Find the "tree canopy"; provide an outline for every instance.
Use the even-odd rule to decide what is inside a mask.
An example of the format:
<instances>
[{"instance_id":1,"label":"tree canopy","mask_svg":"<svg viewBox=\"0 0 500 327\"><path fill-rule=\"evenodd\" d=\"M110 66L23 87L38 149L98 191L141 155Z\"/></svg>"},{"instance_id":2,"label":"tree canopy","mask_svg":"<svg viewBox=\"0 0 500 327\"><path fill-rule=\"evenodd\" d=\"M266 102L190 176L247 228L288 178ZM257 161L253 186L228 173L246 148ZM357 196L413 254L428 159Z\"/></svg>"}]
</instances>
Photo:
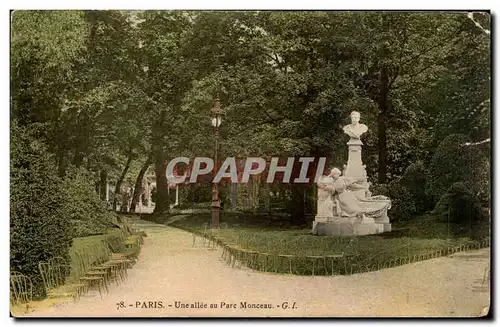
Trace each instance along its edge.
<instances>
[{"instance_id":1,"label":"tree canopy","mask_svg":"<svg viewBox=\"0 0 500 327\"><path fill-rule=\"evenodd\" d=\"M488 13L438 12L345 12L323 11L301 12L259 11L48 11L14 11L12 19L11 58L11 115L20 126L36 125L40 139L55 158L59 175L63 177L73 167L86 169L98 187L112 179L118 188L131 169L136 172L145 163L153 162L158 183L157 211L168 211L165 169L166 161L177 156L211 156L213 152L210 110L217 96L221 99L224 121L221 127L221 156L327 156L330 164L340 166L346 162L345 137L340 127L348 122L349 113L353 110L361 111L363 121L370 129L364 140L363 159L372 182L386 183L401 177L408 166L417 161L428 167L436 148L449 134L464 134L474 143L490 138L490 38ZM489 159L489 149L481 147Z\"/></svg>"}]
</instances>

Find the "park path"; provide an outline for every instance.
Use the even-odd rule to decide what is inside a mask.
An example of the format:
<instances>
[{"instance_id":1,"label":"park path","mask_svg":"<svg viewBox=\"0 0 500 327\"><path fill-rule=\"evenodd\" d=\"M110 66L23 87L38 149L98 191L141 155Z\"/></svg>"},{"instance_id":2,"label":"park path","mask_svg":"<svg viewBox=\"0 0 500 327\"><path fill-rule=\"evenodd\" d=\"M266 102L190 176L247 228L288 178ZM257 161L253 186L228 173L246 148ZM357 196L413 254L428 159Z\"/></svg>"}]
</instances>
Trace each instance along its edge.
<instances>
[{"instance_id":1,"label":"park path","mask_svg":"<svg viewBox=\"0 0 500 327\"><path fill-rule=\"evenodd\" d=\"M431 316L435 317L450 316L480 316L489 303L489 287L488 280L482 288L482 284L485 269L489 263L489 249L484 249L373 272L348 276L291 276L260 273L244 268L231 268L224 263L218 250L192 247L193 234L170 227L140 221L141 227L148 235L136 265L129 270L127 279L119 285L112 285L109 292L101 299L98 294L89 293L77 303L62 303L50 308L36 310L27 315L33 317L246 317L254 316L265 317L348 317ZM241 309L240 302L272 304L273 309ZM198 308L175 308L175 301L198 304ZM221 302L236 304L237 308L220 308ZM218 303L218 308L202 308L203 304ZM151 302L151 308L141 308L144 301ZM118 309L117 303L122 301L125 307ZM283 302L288 302L288 308L283 308ZM158 308L160 300L164 308Z\"/></svg>"}]
</instances>

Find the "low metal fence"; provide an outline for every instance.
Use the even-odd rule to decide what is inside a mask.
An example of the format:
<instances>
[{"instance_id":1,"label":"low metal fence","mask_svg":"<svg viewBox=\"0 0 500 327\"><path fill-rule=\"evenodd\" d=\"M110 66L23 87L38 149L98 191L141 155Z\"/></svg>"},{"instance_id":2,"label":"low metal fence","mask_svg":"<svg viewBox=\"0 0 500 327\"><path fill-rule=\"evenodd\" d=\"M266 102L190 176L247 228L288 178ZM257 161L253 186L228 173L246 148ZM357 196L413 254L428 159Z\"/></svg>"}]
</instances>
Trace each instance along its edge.
<instances>
[{"instance_id":1,"label":"low metal fence","mask_svg":"<svg viewBox=\"0 0 500 327\"><path fill-rule=\"evenodd\" d=\"M388 260L372 262L368 263L358 260L357 239L353 238L340 253L335 253L324 255L315 255L305 256L284 254L268 253L246 249L235 243L228 243L209 233L206 225L203 231L186 228L180 228L193 233L193 247L217 248L221 249L221 259L231 267L245 267L263 272L284 273L302 275L347 275L370 272L382 269L391 268L403 265L450 255L460 252L465 252L490 247L490 239L472 244L449 247L424 253L396 257ZM218 228L227 228L226 225Z\"/></svg>"}]
</instances>

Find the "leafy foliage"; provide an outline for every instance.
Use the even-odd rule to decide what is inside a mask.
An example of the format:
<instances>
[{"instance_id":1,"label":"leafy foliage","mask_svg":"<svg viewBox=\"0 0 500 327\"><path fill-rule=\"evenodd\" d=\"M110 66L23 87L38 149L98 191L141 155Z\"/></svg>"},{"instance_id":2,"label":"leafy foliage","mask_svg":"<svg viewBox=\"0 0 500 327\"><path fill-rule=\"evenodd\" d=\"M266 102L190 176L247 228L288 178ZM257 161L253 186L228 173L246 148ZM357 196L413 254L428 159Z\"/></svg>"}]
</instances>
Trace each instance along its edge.
<instances>
[{"instance_id":1,"label":"leafy foliage","mask_svg":"<svg viewBox=\"0 0 500 327\"><path fill-rule=\"evenodd\" d=\"M469 187L471 187L474 193L478 194L487 190L484 183L488 184L490 180L488 158L485 163L484 152L480 151L475 147L466 145L471 139L467 136L462 134L452 134L445 138L436 150L430 163L429 174L426 184L426 191L436 203L454 182L463 182Z\"/></svg>"},{"instance_id":2,"label":"leafy foliage","mask_svg":"<svg viewBox=\"0 0 500 327\"><path fill-rule=\"evenodd\" d=\"M418 210L415 199L410 189L402 185L401 180L395 180L388 184L376 184L372 189L372 195L381 195L388 196L392 202L392 206L389 212L389 215L392 221L397 222L401 221L408 220L416 214Z\"/></svg>"},{"instance_id":3,"label":"leafy foliage","mask_svg":"<svg viewBox=\"0 0 500 327\"><path fill-rule=\"evenodd\" d=\"M412 199L415 203L416 213L421 214L432 208L432 202L426 192L425 186L427 178L428 173L422 161L418 161L409 165L402 176L399 180L400 185L406 188L411 194Z\"/></svg>"},{"instance_id":4,"label":"leafy foliage","mask_svg":"<svg viewBox=\"0 0 500 327\"><path fill-rule=\"evenodd\" d=\"M45 292L38 268L38 262L47 260L56 255L67 259L72 240L72 232L70 222L64 214L66 205L61 181L57 175L53 158L47 151L46 147L36 138L36 130L17 126L16 121L11 124L11 161L10 165L11 175L10 187L11 191L10 206L10 261L11 269L24 274L32 279L35 287L34 291L37 296L43 296Z\"/></svg>"},{"instance_id":5,"label":"leafy foliage","mask_svg":"<svg viewBox=\"0 0 500 327\"><path fill-rule=\"evenodd\" d=\"M70 221L73 229L73 237L81 237L104 233L107 228L111 227L113 222L116 222L116 214L107 210L104 203L100 199L93 186L90 182L90 174L85 170L81 168L75 169L67 174L62 184L64 191L64 203L65 203L63 216Z\"/></svg>"},{"instance_id":6,"label":"leafy foliage","mask_svg":"<svg viewBox=\"0 0 500 327\"><path fill-rule=\"evenodd\" d=\"M439 218L442 221L451 223L460 224L466 227L466 231L471 236L475 237L488 235L488 229L485 234L484 226L488 224L488 219L487 214L482 207L480 202L476 195L462 182L453 183L436 205L434 212Z\"/></svg>"}]
</instances>

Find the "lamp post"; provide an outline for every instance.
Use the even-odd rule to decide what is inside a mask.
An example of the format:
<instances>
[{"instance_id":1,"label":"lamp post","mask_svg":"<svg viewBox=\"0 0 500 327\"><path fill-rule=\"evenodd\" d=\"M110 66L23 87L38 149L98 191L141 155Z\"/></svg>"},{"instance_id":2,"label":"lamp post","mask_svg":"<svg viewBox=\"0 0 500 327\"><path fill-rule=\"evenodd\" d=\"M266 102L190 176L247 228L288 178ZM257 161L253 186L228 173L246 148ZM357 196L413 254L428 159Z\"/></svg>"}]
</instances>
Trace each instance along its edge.
<instances>
[{"instance_id":1,"label":"lamp post","mask_svg":"<svg viewBox=\"0 0 500 327\"><path fill-rule=\"evenodd\" d=\"M214 178L218 168L218 154L219 128L222 122L221 115L220 103L218 97L212 110L212 117L211 121L213 128L213 133L215 142L214 157ZM218 184L213 182L212 199L212 227L218 227L219 223L220 211L220 206Z\"/></svg>"}]
</instances>

